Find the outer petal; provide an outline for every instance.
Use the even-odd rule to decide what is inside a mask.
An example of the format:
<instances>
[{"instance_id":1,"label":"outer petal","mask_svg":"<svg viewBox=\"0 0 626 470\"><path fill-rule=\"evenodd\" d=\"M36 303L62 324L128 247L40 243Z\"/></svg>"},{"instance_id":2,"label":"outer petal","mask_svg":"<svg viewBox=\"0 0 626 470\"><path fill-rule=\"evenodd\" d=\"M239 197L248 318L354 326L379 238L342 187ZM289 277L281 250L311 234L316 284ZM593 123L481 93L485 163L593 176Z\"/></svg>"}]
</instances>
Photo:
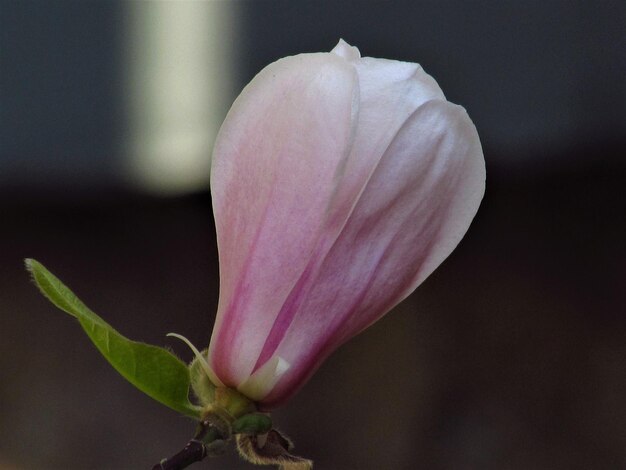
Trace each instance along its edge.
<instances>
[{"instance_id":1,"label":"outer petal","mask_svg":"<svg viewBox=\"0 0 626 470\"><path fill-rule=\"evenodd\" d=\"M404 123L419 106L432 99L445 99L443 94L435 81L417 64L381 59L361 58L358 50L341 40L332 53L343 58L355 67L358 74L360 95L358 122L354 144L345 164L345 170L337 187L327 219L318 221L323 230L314 254L305 270L283 305L256 364L255 371L261 367L272 357L306 296L316 280L317 272L351 213L357 200L386 150Z\"/></svg>"},{"instance_id":2,"label":"outer petal","mask_svg":"<svg viewBox=\"0 0 626 470\"><path fill-rule=\"evenodd\" d=\"M288 399L307 379L328 355L342 343L375 321L409 294L449 255L465 233L477 210L484 191L485 170L481 147L474 126L463 109L440 99L423 104L410 118L395 138L375 170L340 236L326 257L311 290L297 313L275 354L292 364L270 394L261 401L269 409Z\"/></svg>"},{"instance_id":3,"label":"outer petal","mask_svg":"<svg viewBox=\"0 0 626 470\"><path fill-rule=\"evenodd\" d=\"M350 155L346 163L346 168L334 202L334 207L337 212L344 213L344 204L354 205L356 200L354 196L361 192L382 156L402 125L419 106L432 99L445 99L443 93L433 78L426 74L419 64L382 59L368 58L361 58L357 48L349 46L342 39L332 52L343 57L355 66L358 74L360 94L359 119L355 141Z\"/></svg>"},{"instance_id":4,"label":"outer petal","mask_svg":"<svg viewBox=\"0 0 626 470\"><path fill-rule=\"evenodd\" d=\"M233 105L218 135L213 157L211 183L220 259L220 301L209 353L209 360L216 373L227 385L237 386L251 374L269 331L287 296L302 273L315 249L336 185L341 176L353 140L355 117L358 107L358 85L354 68L341 58L331 54L305 54L280 60L265 68L245 89Z\"/></svg>"}]
</instances>

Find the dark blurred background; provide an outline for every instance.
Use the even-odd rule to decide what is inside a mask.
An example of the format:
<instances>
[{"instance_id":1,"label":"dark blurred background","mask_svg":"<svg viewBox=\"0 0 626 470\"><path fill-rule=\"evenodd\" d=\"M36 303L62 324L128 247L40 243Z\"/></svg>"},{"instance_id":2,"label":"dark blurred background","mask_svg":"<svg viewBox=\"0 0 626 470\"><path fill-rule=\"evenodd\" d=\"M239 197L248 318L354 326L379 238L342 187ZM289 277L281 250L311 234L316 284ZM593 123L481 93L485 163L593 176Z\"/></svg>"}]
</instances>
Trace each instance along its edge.
<instances>
[{"instance_id":1,"label":"dark blurred background","mask_svg":"<svg viewBox=\"0 0 626 470\"><path fill-rule=\"evenodd\" d=\"M208 182L210 147L220 123L236 94L266 64L288 54L330 50L341 36L365 55L419 62L438 80L450 100L467 107L482 137L487 165L487 194L469 233L454 253L402 306L333 355L295 399L274 414L275 422L294 439L298 453L316 459L317 469L626 469L626 3L622 1L557 1L233 2L229 3L0 1L0 463L1 469L143 469L181 449L193 433L193 424L134 390L102 359L73 320L55 309L37 293L23 269L23 257L35 257L47 265L96 311L128 337L171 347L186 360L192 359L186 347L164 336L171 331L183 334L198 346L208 343L217 302L218 266ZM196 464L197 468L250 469L231 452L223 458Z\"/></svg>"}]
</instances>

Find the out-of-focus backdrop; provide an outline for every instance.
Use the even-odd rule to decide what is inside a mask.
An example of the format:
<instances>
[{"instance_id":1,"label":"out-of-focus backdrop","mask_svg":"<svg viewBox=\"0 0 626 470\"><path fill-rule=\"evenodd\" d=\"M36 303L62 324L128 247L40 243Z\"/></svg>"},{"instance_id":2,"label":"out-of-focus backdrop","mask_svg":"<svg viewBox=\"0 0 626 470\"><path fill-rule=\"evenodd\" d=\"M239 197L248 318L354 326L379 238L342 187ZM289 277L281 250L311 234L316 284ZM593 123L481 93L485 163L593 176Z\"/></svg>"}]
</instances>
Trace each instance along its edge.
<instances>
[{"instance_id":1,"label":"out-of-focus backdrop","mask_svg":"<svg viewBox=\"0 0 626 470\"><path fill-rule=\"evenodd\" d=\"M233 98L264 65L289 54L330 50L340 37L359 47L363 55L420 62L439 82L450 100L467 107L482 137L487 165L487 194L470 231L452 256L401 307L335 353L294 400L274 414L276 423L294 439L298 453L315 459L319 469L626 469L626 4L622 1L451 1L112 2L0 1L0 469L144 469L181 448L192 434L194 425L136 391L108 366L72 319L55 309L37 293L23 269L22 258L35 256L66 281L85 302L130 338L168 346L189 361L189 350L164 335L174 330L199 345L208 343L217 302L218 266L208 182L212 141ZM199 468L249 469L233 453L195 465Z\"/></svg>"}]
</instances>

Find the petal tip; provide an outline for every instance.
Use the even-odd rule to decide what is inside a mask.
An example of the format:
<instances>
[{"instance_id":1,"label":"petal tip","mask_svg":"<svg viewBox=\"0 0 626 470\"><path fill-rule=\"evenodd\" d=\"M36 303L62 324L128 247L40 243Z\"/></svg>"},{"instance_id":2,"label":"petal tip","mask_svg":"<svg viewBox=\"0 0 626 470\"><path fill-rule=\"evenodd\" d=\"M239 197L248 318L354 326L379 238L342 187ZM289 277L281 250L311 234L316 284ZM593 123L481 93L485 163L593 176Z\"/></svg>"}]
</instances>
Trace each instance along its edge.
<instances>
[{"instance_id":1,"label":"petal tip","mask_svg":"<svg viewBox=\"0 0 626 470\"><path fill-rule=\"evenodd\" d=\"M340 39L337 45L333 48L331 52L339 56L348 61L355 61L361 58L359 50L357 47L352 46L342 39Z\"/></svg>"}]
</instances>

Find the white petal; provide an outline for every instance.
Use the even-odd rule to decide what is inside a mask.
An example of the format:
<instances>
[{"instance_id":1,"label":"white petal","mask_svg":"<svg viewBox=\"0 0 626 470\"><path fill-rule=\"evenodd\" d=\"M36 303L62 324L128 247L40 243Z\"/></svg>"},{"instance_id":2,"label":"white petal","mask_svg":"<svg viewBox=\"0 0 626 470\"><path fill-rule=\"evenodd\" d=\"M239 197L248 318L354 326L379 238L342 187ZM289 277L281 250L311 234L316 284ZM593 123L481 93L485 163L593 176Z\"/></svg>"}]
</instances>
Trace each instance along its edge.
<instances>
[{"instance_id":1,"label":"white petal","mask_svg":"<svg viewBox=\"0 0 626 470\"><path fill-rule=\"evenodd\" d=\"M290 368L290 364L281 357L275 356L257 370L241 384L237 387L238 391L247 397L255 401L261 400L269 394L283 374Z\"/></svg>"}]
</instances>

